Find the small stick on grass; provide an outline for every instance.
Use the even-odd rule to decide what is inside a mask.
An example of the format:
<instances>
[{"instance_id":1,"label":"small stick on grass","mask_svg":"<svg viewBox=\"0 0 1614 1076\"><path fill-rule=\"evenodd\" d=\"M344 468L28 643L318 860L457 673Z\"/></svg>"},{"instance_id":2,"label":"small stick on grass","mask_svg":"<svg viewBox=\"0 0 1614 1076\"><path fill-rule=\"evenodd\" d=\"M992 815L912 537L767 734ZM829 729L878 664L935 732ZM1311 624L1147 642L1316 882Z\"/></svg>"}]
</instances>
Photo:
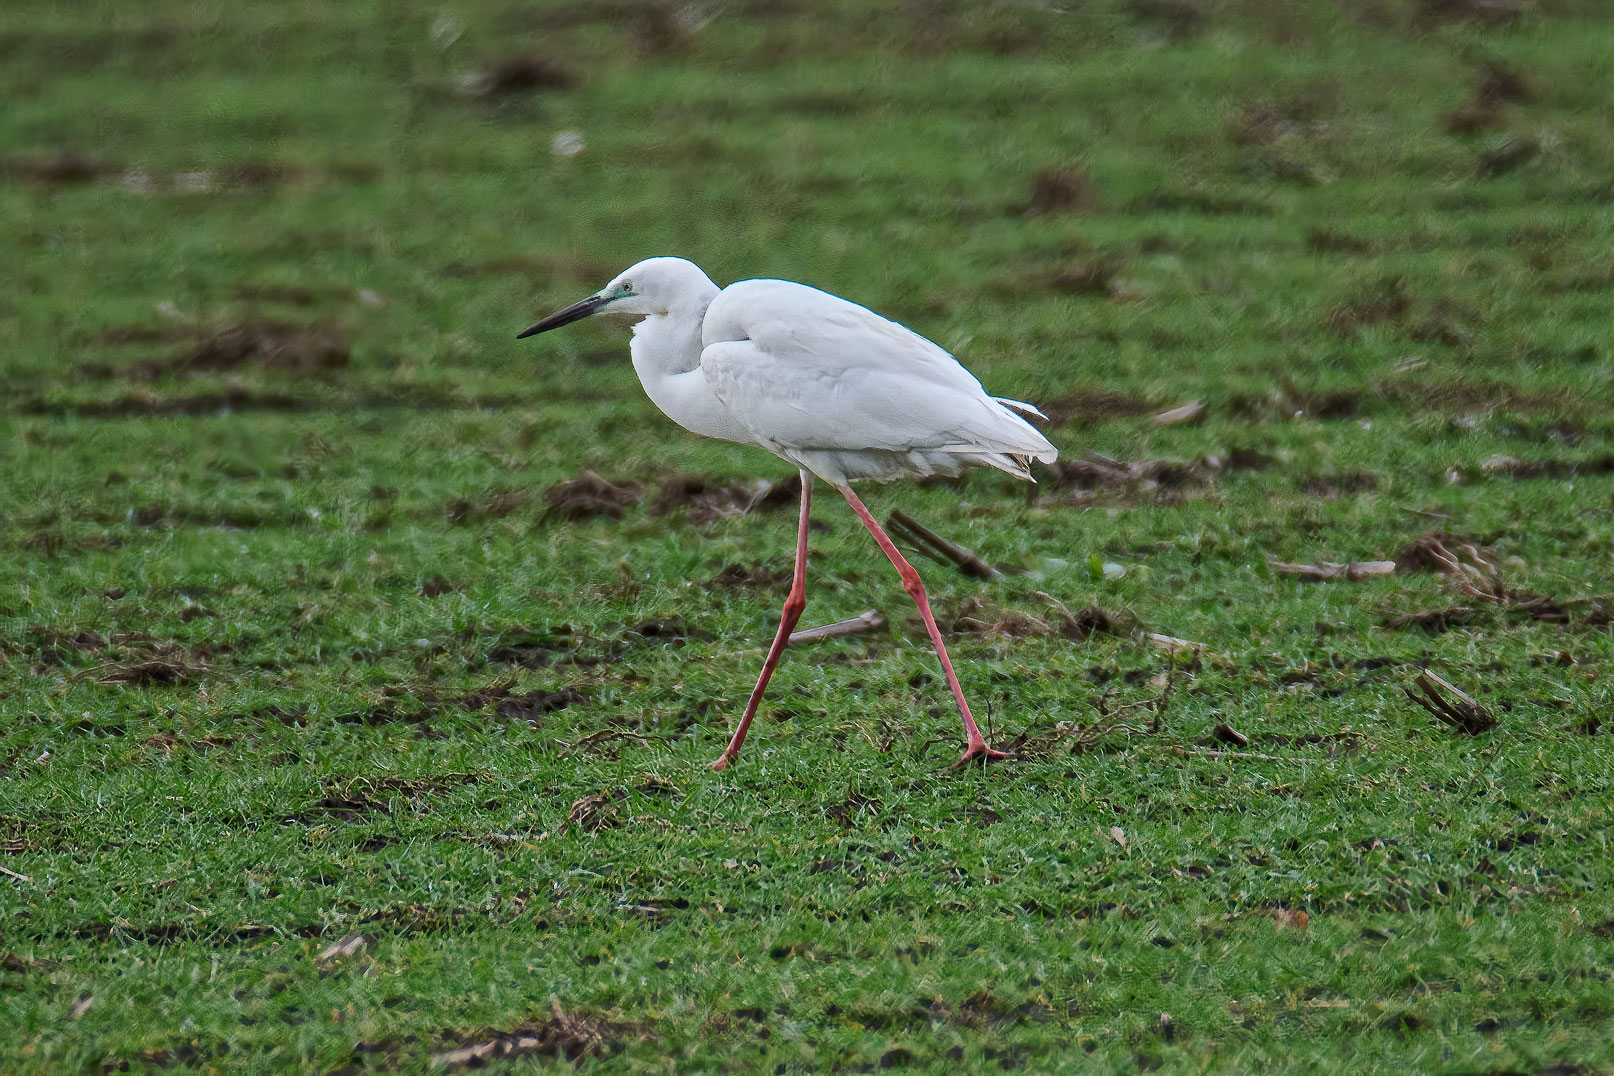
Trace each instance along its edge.
<instances>
[{"instance_id":1,"label":"small stick on grass","mask_svg":"<svg viewBox=\"0 0 1614 1076\"><path fill-rule=\"evenodd\" d=\"M1153 423L1157 426L1166 427L1194 422L1205 415L1207 408L1202 402L1196 399L1188 403L1153 416Z\"/></svg>"},{"instance_id":2,"label":"small stick on grass","mask_svg":"<svg viewBox=\"0 0 1614 1076\"><path fill-rule=\"evenodd\" d=\"M1424 693L1420 696L1409 687L1403 689L1411 700L1429 712L1439 720L1457 731L1470 735L1475 735L1495 729L1499 723L1491 712L1471 696L1431 671L1424 669L1413 683Z\"/></svg>"},{"instance_id":3,"label":"small stick on grass","mask_svg":"<svg viewBox=\"0 0 1614 1076\"><path fill-rule=\"evenodd\" d=\"M887 620L879 610L868 610L851 618L828 624L793 632L788 638L787 645L797 645L817 642L825 640L868 633L885 627Z\"/></svg>"},{"instance_id":4,"label":"small stick on grass","mask_svg":"<svg viewBox=\"0 0 1614 1076\"><path fill-rule=\"evenodd\" d=\"M910 545L923 555L944 563L950 563L967 576L983 580L996 579L1001 573L968 548L941 537L899 510L893 510L887 522L887 528L894 536Z\"/></svg>"},{"instance_id":5,"label":"small stick on grass","mask_svg":"<svg viewBox=\"0 0 1614 1076\"><path fill-rule=\"evenodd\" d=\"M1384 561L1341 563L1323 561L1315 564L1292 564L1269 560L1270 569L1279 574L1295 575L1306 581L1348 580L1355 581L1393 574L1396 569L1396 561Z\"/></svg>"}]
</instances>

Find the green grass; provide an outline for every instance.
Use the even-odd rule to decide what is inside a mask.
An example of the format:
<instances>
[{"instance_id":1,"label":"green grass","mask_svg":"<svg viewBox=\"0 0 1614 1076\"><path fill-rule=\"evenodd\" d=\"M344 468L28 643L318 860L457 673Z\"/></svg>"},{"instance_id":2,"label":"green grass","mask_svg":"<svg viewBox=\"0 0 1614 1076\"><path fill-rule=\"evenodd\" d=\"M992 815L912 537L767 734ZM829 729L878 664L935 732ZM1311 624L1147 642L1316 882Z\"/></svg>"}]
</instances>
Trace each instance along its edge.
<instances>
[{"instance_id":1,"label":"green grass","mask_svg":"<svg viewBox=\"0 0 1614 1076\"><path fill-rule=\"evenodd\" d=\"M22 4L0 19L0 200L4 469L0 471L0 1067L7 1071L442 1071L433 1056L498 1038L523 1072L570 1052L595 1071L1276 1071L1585 1073L1614 1071L1614 909L1609 734L1614 533L1614 363L1610 349L1613 28L1601 4L1546 0L1500 26L1411 3L1269 4L713 5L698 27L642 3ZM1064 404L1052 437L1068 458L1181 459L1265 452L1266 469L1197 467L1184 488L1090 490L1046 472L1034 499L1003 476L866 490L1010 571L987 584L921 561L953 650L978 715L1024 759L956 774L957 716L895 576L833 495L816 507L807 624L883 609L889 630L788 653L739 767L711 773L776 618L794 525L789 510L719 519L651 510L661 480L686 472L729 483L786 474L764 453L685 436L636 386L620 328L592 323L517 345L513 333L645 255L685 254L721 281L774 274L817 284L897 317L956 352L997 394ZM1514 605L1488 603L1430 571L1316 584L1276 573L1267 562L1388 560L1433 529L1473 540L1502 574ZM587 469L649 487L620 520L553 517L543 491ZM1475 737L1441 727L1402 692L1424 665L1479 697L1501 724ZM576 85L477 99L460 78L524 51L563 63ZM1206 646L1175 665L1134 631L1066 638L1044 595ZM1477 135L1444 129L1490 62L1529 84ZM1080 166L1096 195L1083 209L1027 212L1038 170ZM1540 148L1519 168L1484 177L1483 157L1516 137ZM1148 415L1199 398L1204 422L1157 429ZM1526 591L1566 603L1562 619L1533 616ZM197 347L237 322L239 354ZM585 138L575 158L549 152L562 131ZM1428 630L1396 618L1462 608ZM91 178L52 176L69 151ZM738 565L757 585L710 584ZM1221 724L1250 739L1222 756Z\"/></svg>"}]
</instances>

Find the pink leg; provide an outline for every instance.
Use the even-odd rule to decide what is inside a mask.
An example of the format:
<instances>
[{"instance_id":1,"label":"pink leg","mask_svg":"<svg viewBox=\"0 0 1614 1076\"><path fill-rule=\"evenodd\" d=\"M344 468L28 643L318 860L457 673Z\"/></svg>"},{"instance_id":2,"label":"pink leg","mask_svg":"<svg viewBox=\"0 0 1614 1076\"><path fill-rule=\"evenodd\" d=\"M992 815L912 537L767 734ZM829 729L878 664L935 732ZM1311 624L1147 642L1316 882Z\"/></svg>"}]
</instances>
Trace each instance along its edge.
<instances>
[{"instance_id":1,"label":"pink leg","mask_svg":"<svg viewBox=\"0 0 1614 1076\"><path fill-rule=\"evenodd\" d=\"M738 754L776 666L805 605L805 577L809 524L809 514L813 476L809 471L801 470L802 489L797 544L792 586L782 608L778 631L766 657L759 677L737 728L728 746L721 756L711 764L711 769L724 770Z\"/></svg>"},{"instance_id":2,"label":"pink leg","mask_svg":"<svg viewBox=\"0 0 1614 1076\"><path fill-rule=\"evenodd\" d=\"M966 749L955 766L975 760L985 761L1011 757L1006 753L988 747L974 720L945 648L942 638L931 611L923 584L917 572L902 556L893 543L849 486L840 486L840 491L882 550L898 570L905 588L914 601L928 632L962 717L966 739Z\"/></svg>"}]
</instances>

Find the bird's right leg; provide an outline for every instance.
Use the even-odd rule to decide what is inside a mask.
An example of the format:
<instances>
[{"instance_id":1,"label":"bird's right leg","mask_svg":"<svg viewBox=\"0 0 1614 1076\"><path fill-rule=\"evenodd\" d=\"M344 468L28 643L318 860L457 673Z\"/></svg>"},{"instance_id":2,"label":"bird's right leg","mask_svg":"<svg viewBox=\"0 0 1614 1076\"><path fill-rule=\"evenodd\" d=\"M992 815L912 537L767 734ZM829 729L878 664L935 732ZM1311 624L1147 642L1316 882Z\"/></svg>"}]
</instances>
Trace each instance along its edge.
<instances>
[{"instance_id":1,"label":"bird's right leg","mask_svg":"<svg viewBox=\"0 0 1614 1076\"><path fill-rule=\"evenodd\" d=\"M903 557L889 537L848 485L843 485L838 488L858 517L897 570L924 623L961 716L966 737L966 748L955 766L1011 758L1009 754L988 746L973 717L947 652L940 632L929 605L925 589L918 573Z\"/></svg>"},{"instance_id":2,"label":"bird's right leg","mask_svg":"<svg viewBox=\"0 0 1614 1076\"><path fill-rule=\"evenodd\" d=\"M711 769L724 770L736 757L746 737L749 726L758 708L776 666L805 605L805 577L813 475L802 468L800 514L792 586L782 608L778 631L765 659L761 672L739 723L728 746L720 757L711 764Z\"/></svg>"}]
</instances>

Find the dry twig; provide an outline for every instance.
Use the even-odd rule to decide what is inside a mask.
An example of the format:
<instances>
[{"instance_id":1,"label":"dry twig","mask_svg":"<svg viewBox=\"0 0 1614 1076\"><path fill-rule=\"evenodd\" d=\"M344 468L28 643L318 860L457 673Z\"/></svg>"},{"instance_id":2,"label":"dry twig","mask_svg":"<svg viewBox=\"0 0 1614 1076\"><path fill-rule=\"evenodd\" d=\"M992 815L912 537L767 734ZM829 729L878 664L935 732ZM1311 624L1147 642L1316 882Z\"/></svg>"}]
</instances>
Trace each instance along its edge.
<instances>
[{"instance_id":1,"label":"dry twig","mask_svg":"<svg viewBox=\"0 0 1614 1076\"><path fill-rule=\"evenodd\" d=\"M1409 698L1448 726L1469 735L1474 735L1495 729L1499 723L1491 712L1474 698L1428 669L1423 669L1413 684L1424 692L1421 696L1408 687L1403 688Z\"/></svg>"},{"instance_id":2,"label":"dry twig","mask_svg":"<svg viewBox=\"0 0 1614 1076\"><path fill-rule=\"evenodd\" d=\"M887 521L887 527L898 539L907 543L923 555L942 563L950 563L965 575L982 580L997 578L1001 573L968 548L941 537L899 510L894 510Z\"/></svg>"},{"instance_id":3,"label":"dry twig","mask_svg":"<svg viewBox=\"0 0 1614 1076\"><path fill-rule=\"evenodd\" d=\"M885 627L887 620L879 610L868 610L854 617L829 624L792 632L787 641L787 645L797 645L817 642L825 640L868 633Z\"/></svg>"},{"instance_id":4,"label":"dry twig","mask_svg":"<svg viewBox=\"0 0 1614 1076\"><path fill-rule=\"evenodd\" d=\"M1270 569L1280 574L1294 575L1306 581L1346 580L1355 581L1393 574L1396 569L1396 561L1381 561L1340 563L1323 561L1313 564L1292 564L1269 560Z\"/></svg>"}]
</instances>

